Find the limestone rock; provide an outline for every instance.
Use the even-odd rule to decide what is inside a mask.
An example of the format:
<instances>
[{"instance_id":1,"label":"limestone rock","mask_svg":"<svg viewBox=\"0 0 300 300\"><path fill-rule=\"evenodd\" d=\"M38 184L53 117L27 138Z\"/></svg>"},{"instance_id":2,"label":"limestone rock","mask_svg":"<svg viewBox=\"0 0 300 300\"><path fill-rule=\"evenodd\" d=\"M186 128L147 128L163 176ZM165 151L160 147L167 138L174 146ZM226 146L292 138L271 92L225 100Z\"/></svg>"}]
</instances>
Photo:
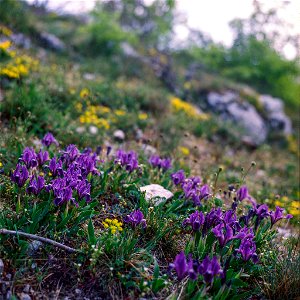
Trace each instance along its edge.
<instances>
[{"instance_id":1,"label":"limestone rock","mask_svg":"<svg viewBox=\"0 0 300 300\"><path fill-rule=\"evenodd\" d=\"M125 133L121 130L120 129L115 131L114 130L113 136L116 140L123 141L125 138Z\"/></svg>"},{"instance_id":2,"label":"limestone rock","mask_svg":"<svg viewBox=\"0 0 300 300\"><path fill-rule=\"evenodd\" d=\"M260 95L259 100L263 106L266 115L268 127L273 131L276 131L277 133L281 133L285 135L290 135L292 132L292 128L291 121L285 113L284 111L284 107L283 102L281 99L272 97L273 96L265 95Z\"/></svg>"},{"instance_id":3,"label":"limestone rock","mask_svg":"<svg viewBox=\"0 0 300 300\"><path fill-rule=\"evenodd\" d=\"M226 91L225 93L210 92L207 97L207 103L210 109L215 113L219 115L223 120L228 121L236 125L242 129L241 135L241 139L249 144L255 145L256 146L262 144L266 140L268 132L264 120L257 111L254 106L246 102L241 101L238 94L230 91Z\"/></svg>"},{"instance_id":4,"label":"limestone rock","mask_svg":"<svg viewBox=\"0 0 300 300\"><path fill-rule=\"evenodd\" d=\"M66 48L66 47L63 41L62 41L56 36L52 34L46 32L42 32L40 35L40 39L43 46L52 50L59 52L63 52Z\"/></svg>"},{"instance_id":5,"label":"limestone rock","mask_svg":"<svg viewBox=\"0 0 300 300\"><path fill-rule=\"evenodd\" d=\"M141 187L140 186L140 191L143 192L145 192L145 197L148 202L153 201L155 206L156 206L163 202L165 198L167 200L173 197L173 193L166 189L160 185L156 184L151 184Z\"/></svg>"}]
</instances>

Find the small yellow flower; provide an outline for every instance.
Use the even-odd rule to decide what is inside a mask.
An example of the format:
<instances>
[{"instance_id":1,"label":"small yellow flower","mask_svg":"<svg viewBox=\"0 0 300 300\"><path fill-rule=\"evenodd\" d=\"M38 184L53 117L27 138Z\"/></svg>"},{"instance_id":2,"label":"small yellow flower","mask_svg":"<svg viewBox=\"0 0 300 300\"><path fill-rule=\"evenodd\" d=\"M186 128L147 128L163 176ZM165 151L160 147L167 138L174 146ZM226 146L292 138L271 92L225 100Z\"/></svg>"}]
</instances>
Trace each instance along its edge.
<instances>
[{"instance_id":1,"label":"small yellow flower","mask_svg":"<svg viewBox=\"0 0 300 300\"><path fill-rule=\"evenodd\" d=\"M123 116L127 113L123 110L115 110L115 113L114 111L115 115L119 116Z\"/></svg>"},{"instance_id":2,"label":"small yellow flower","mask_svg":"<svg viewBox=\"0 0 300 300\"><path fill-rule=\"evenodd\" d=\"M12 31L8 28L4 26L0 26L0 33L4 34L2 35L10 36L12 33Z\"/></svg>"},{"instance_id":3,"label":"small yellow flower","mask_svg":"<svg viewBox=\"0 0 300 300\"><path fill-rule=\"evenodd\" d=\"M192 85L191 82L187 81L189 82L185 82L184 84L184 88L188 90L191 89Z\"/></svg>"},{"instance_id":4,"label":"small yellow flower","mask_svg":"<svg viewBox=\"0 0 300 300\"><path fill-rule=\"evenodd\" d=\"M5 50L6 50L11 47L11 41L7 40L0 43L0 49Z\"/></svg>"},{"instance_id":5,"label":"small yellow flower","mask_svg":"<svg viewBox=\"0 0 300 300\"><path fill-rule=\"evenodd\" d=\"M83 105L81 104L83 103L78 102L75 104L75 108L78 112L82 112Z\"/></svg>"},{"instance_id":6,"label":"small yellow flower","mask_svg":"<svg viewBox=\"0 0 300 300\"><path fill-rule=\"evenodd\" d=\"M123 225L122 222L121 222L116 219L112 219L106 218L102 223L104 227L104 228L109 229L112 234L116 234L117 232L121 232L123 230L122 225Z\"/></svg>"},{"instance_id":7,"label":"small yellow flower","mask_svg":"<svg viewBox=\"0 0 300 300\"><path fill-rule=\"evenodd\" d=\"M141 120L146 120L148 117L147 113L139 113L138 118Z\"/></svg>"},{"instance_id":8,"label":"small yellow flower","mask_svg":"<svg viewBox=\"0 0 300 300\"><path fill-rule=\"evenodd\" d=\"M96 125L100 128L109 129L110 127L109 123L106 119L102 118L99 118L97 121Z\"/></svg>"},{"instance_id":9,"label":"small yellow flower","mask_svg":"<svg viewBox=\"0 0 300 300\"><path fill-rule=\"evenodd\" d=\"M97 108L97 112L100 114L106 114L111 112L111 109L109 107L103 106L98 106Z\"/></svg>"},{"instance_id":10,"label":"small yellow flower","mask_svg":"<svg viewBox=\"0 0 300 300\"><path fill-rule=\"evenodd\" d=\"M4 166L3 165L1 161L0 163L0 167Z\"/></svg>"},{"instance_id":11,"label":"small yellow flower","mask_svg":"<svg viewBox=\"0 0 300 300\"><path fill-rule=\"evenodd\" d=\"M281 202L278 200L275 201L275 206L282 206L282 202Z\"/></svg>"},{"instance_id":12,"label":"small yellow flower","mask_svg":"<svg viewBox=\"0 0 300 300\"><path fill-rule=\"evenodd\" d=\"M185 156L188 156L190 154L190 150L186 147L183 146L179 147L179 151Z\"/></svg>"},{"instance_id":13,"label":"small yellow flower","mask_svg":"<svg viewBox=\"0 0 300 300\"><path fill-rule=\"evenodd\" d=\"M87 88L83 88L80 92L80 96L81 98L85 98L90 95L90 93L88 89Z\"/></svg>"}]
</instances>

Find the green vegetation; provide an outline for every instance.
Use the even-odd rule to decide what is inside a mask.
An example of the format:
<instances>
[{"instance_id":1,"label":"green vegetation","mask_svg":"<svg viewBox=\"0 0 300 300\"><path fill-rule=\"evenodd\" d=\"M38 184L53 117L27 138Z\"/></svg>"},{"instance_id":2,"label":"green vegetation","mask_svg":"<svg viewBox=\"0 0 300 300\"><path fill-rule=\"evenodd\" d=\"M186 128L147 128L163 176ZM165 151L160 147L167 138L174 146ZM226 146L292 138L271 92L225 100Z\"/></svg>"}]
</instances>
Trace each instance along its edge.
<instances>
[{"instance_id":1,"label":"green vegetation","mask_svg":"<svg viewBox=\"0 0 300 300\"><path fill-rule=\"evenodd\" d=\"M167 49L175 22L175 1L156 1L147 5L143 2L138 6L137 1L106 1L94 9L90 23L83 22L80 17L59 15L47 11L45 7L30 6L20 1L0 0L0 258L4 265L0 273L1 293L6 297L22 298L24 294L32 298L47 297L79 299L100 297L106 299L245 299L253 298L292 299L299 297L299 196L298 141L295 134L269 139L259 147L242 142L239 126L224 121L207 109L202 111L196 104L202 103L207 92L233 90L260 112L266 114L257 98L259 92L281 97L292 120L296 120L297 96L299 92L299 66L296 61L287 61L275 50L270 37L258 38L263 29L247 33L241 23L235 23L237 35L233 46L227 49L202 37L202 44L194 43L181 50ZM63 52L48 46L41 39L42 30L54 34L66 44ZM158 184L171 193L170 197L154 198L142 189L149 184ZM12 34L21 32L32 41L28 49L17 44ZM186 72L194 62L201 65L189 79ZM130 56L124 49L124 43L136 52ZM256 91L245 92L245 83Z\"/></svg>"}]
</instances>

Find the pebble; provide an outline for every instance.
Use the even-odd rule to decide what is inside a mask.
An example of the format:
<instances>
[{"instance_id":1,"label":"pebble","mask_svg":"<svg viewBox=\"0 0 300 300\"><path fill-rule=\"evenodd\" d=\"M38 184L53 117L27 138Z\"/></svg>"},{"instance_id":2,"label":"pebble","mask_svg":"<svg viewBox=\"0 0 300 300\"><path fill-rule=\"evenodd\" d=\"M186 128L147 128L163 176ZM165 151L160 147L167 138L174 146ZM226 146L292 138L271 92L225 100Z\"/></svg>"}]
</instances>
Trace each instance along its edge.
<instances>
[{"instance_id":1,"label":"pebble","mask_svg":"<svg viewBox=\"0 0 300 300\"><path fill-rule=\"evenodd\" d=\"M122 141L125 139L125 133L121 130L120 129L115 131L114 130L113 137L116 139Z\"/></svg>"}]
</instances>

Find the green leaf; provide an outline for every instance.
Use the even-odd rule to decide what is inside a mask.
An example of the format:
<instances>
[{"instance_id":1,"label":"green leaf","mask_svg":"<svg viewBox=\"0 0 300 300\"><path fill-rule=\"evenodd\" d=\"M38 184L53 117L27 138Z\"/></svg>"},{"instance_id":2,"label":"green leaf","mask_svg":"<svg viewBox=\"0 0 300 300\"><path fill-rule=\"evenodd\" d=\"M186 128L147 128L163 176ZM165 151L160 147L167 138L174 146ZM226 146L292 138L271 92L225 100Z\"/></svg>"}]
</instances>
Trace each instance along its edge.
<instances>
[{"instance_id":1,"label":"green leaf","mask_svg":"<svg viewBox=\"0 0 300 300\"><path fill-rule=\"evenodd\" d=\"M94 228L93 224L91 219L90 218L88 225L88 240L90 245L94 245L96 244L96 240Z\"/></svg>"}]
</instances>

